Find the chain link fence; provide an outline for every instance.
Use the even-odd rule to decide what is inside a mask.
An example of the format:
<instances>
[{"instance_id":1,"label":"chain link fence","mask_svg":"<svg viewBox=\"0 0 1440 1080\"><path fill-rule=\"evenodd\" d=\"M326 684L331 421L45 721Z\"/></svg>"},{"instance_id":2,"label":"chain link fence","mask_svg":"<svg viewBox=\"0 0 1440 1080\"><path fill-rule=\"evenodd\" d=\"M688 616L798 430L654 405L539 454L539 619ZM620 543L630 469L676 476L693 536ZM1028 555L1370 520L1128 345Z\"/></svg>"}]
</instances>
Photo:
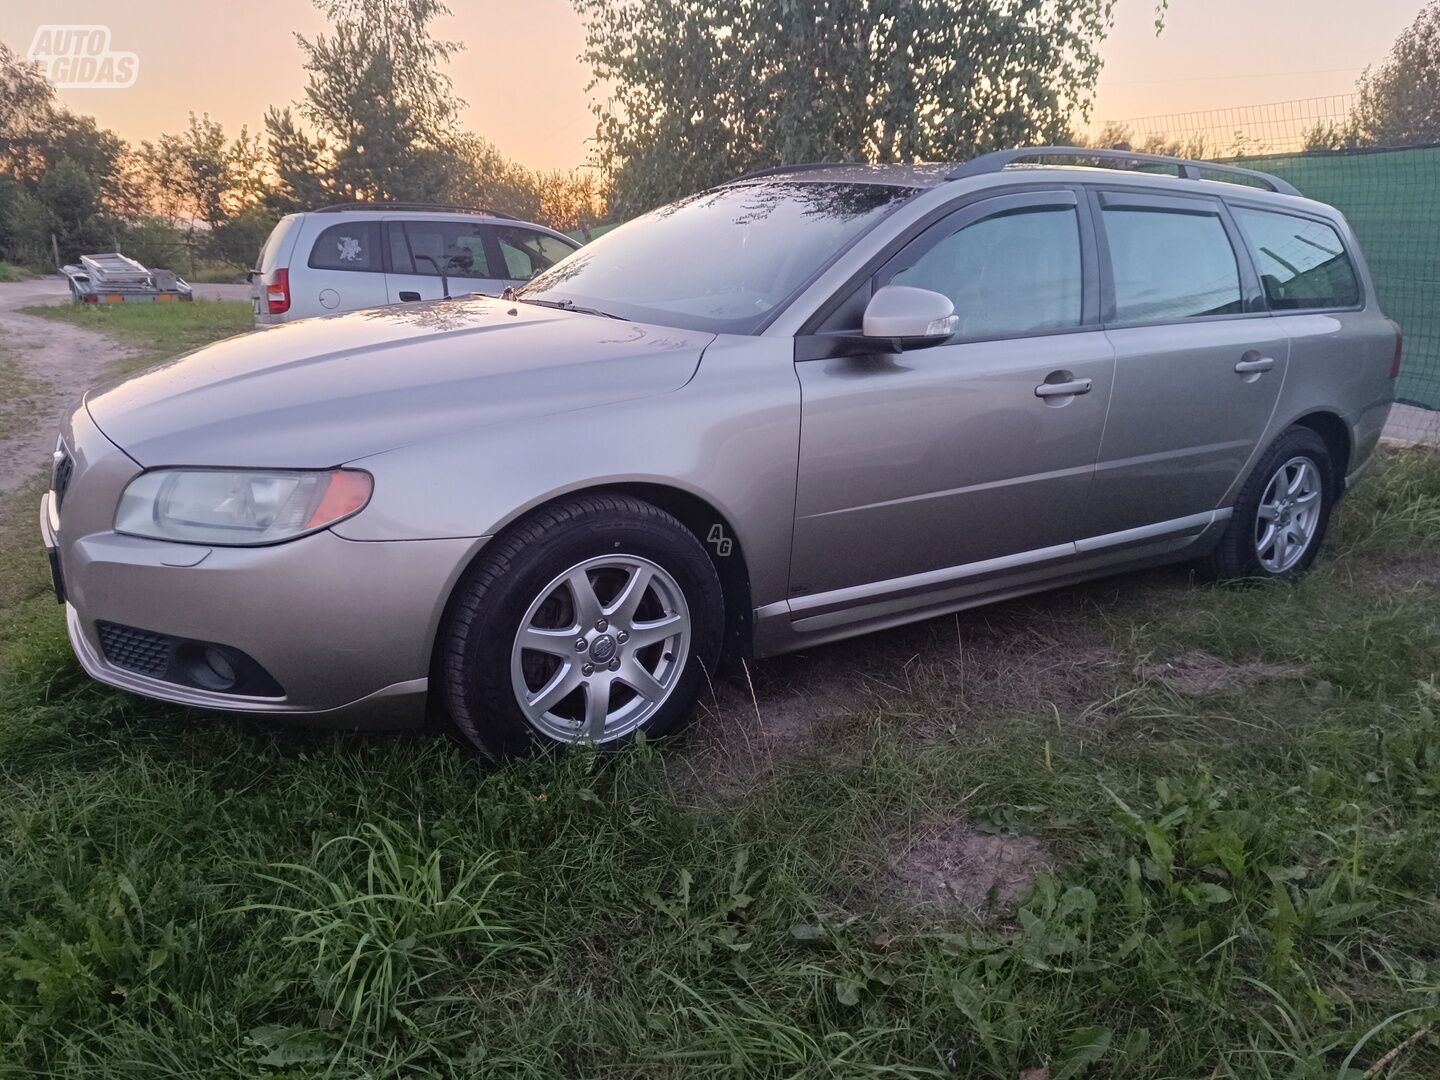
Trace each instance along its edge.
<instances>
[{"instance_id":1,"label":"chain link fence","mask_svg":"<svg viewBox=\"0 0 1440 1080\"><path fill-rule=\"evenodd\" d=\"M1392 147L1345 146L1353 96L1343 95L1243 107L1153 116L1106 124L1094 141L1108 144L1123 140L1136 150L1235 163L1269 172L1287 180L1306 195L1332 205L1343 212L1360 238L1384 311L1401 324L1404 332L1404 363L1387 436L1400 440L1440 442L1440 145Z\"/></svg>"}]
</instances>

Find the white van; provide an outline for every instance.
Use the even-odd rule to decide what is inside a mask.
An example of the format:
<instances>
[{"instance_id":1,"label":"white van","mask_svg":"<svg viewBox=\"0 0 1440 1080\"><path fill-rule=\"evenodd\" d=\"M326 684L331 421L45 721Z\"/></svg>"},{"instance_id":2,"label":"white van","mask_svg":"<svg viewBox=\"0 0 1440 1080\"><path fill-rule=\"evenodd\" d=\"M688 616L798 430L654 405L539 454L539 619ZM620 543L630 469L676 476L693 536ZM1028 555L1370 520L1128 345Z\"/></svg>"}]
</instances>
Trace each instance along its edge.
<instances>
[{"instance_id":1,"label":"white van","mask_svg":"<svg viewBox=\"0 0 1440 1080\"><path fill-rule=\"evenodd\" d=\"M479 292L493 294L523 283L577 250L578 242L552 229L478 209L391 203L346 203L286 216L278 222L262 248L257 267L249 274L256 325L270 325L326 314Z\"/></svg>"}]
</instances>

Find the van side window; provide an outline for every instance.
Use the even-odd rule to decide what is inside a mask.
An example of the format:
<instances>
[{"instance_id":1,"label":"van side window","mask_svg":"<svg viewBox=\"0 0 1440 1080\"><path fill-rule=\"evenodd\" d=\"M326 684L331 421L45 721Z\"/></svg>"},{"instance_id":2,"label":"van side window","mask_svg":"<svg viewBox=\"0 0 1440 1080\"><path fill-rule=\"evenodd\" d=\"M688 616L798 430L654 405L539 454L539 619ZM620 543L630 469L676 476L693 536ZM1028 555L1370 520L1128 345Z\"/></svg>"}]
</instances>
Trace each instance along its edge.
<instances>
[{"instance_id":1,"label":"van side window","mask_svg":"<svg viewBox=\"0 0 1440 1080\"><path fill-rule=\"evenodd\" d=\"M1114 285L1115 319L1120 322L1151 322L1240 313L1243 309L1238 261L1220 217L1213 213L1115 207L1103 208L1103 221L1109 248Z\"/></svg>"},{"instance_id":2,"label":"van side window","mask_svg":"<svg viewBox=\"0 0 1440 1080\"><path fill-rule=\"evenodd\" d=\"M503 276L491 271L485 249L484 226L461 222L433 221L391 222L391 265L394 273L436 276L443 270L446 276L491 279Z\"/></svg>"},{"instance_id":3,"label":"van side window","mask_svg":"<svg viewBox=\"0 0 1440 1080\"><path fill-rule=\"evenodd\" d=\"M930 247L916 262L891 276L890 284L923 288L942 293L952 300L960 321L959 338L987 338L1080 326L1082 285L1080 236L1076 210L1072 207L1047 207L1002 213L973 222Z\"/></svg>"},{"instance_id":4,"label":"van side window","mask_svg":"<svg viewBox=\"0 0 1440 1080\"><path fill-rule=\"evenodd\" d=\"M327 227L317 238L312 248L308 262L309 267L318 269L371 272L382 272L380 252L380 228L378 222L351 222Z\"/></svg>"},{"instance_id":5,"label":"van side window","mask_svg":"<svg viewBox=\"0 0 1440 1080\"><path fill-rule=\"evenodd\" d=\"M495 230L506 265L504 277L517 280L527 280L550 267L572 253L574 249L549 235L530 230L506 226L497 226Z\"/></svg>"},{"instance_id":6,"label":"van side window","mask_svg":"<svg viewBox=\"0 0 1440 1080\"><path fill-rule=\"evenodd\" d=\"M1307 310L1355 306L1360 302L1360 290L1354 268L1335 229L1325 223L1284 213L1232 207L1232 211L1254 256L1270 308L1274 310Z\"/></svg>"}]
</instances>

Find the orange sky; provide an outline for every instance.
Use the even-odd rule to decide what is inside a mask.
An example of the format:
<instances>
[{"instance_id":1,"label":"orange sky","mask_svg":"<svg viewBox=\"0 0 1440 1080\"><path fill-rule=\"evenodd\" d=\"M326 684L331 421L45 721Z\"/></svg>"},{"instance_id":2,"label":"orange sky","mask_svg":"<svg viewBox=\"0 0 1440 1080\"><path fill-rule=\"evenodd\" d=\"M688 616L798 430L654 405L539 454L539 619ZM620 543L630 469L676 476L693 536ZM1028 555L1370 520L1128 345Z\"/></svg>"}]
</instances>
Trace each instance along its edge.
<instances>
[{"instance_id":1,"label":"orange sky","mask_svg":"<svg viewBox=\"0 0 1440 1080\"><path fill-rule=\"evenodd\" d=\"M1421 0L1171 0L1166 31L1155 38L1151 0L1119 0L1115 31L1106 44L1095 119L1117 119L1347 93L1364 65L1380 60L1399 31L1413 20ZM139 80L130 90L62 90L62 102L133 141L184 128L188 111L207 112L233 132L243 123L257 129L267 105L296 100L304 85L293 31L310 34L323 26L317 12L304 0L187 1L52 0L43 8L29 0L0 0L0 39L24 53L40 21L108 24L113 48L139 54ZM523 163L536 168L568 168L584 163L593 126L584 89L589 73L577 60L584 34L569 0L449 0L453 13L437 30L467 45L450 67L458 93L470 103L463 122Z\"/></svg>"}]
</instances>

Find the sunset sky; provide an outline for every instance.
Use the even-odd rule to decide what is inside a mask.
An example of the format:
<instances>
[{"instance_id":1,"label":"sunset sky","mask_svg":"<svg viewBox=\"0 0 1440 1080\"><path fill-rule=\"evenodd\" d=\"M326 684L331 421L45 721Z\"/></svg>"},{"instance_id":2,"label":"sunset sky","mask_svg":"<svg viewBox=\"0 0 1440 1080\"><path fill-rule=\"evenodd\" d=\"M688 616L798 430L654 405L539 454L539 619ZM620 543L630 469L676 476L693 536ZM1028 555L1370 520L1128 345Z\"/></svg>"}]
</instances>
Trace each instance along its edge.
<instances>
[{"instance_id":1,"label":"sunset sky","mask_svg":"<svg viewBox=\"0 0 1440 1080\"><path fill-rule=\"evenodd\" d=\"M1151 0L1119 0L1115 30L1103 48L1106 63L1093 116L1096 122L1348 93L1365 65L1378 62L1420 8L1419 0L1171 0L1165 32L1155 37ZM233 133L244 123L257 130L267 105L294 102L305 83L293 32L313 34L325 24L305 0L246 0L242 3L118 3L113 0L53 0L47 5L0 0L0 40L25 53L40 22L108 24L114 49L139 54L139 79L130 90L62 90L61 101L131 140L152 139L160 132L183 129L188 111L208 113ZM585 163L593 122L585 89L590 74L577 58L583 46L583 27L568 0L449 0L454 15L437 24L437 32L467 46L449 67L458 94L469 103L463 122L524 164L538 168L569 168Z\"/></svg>"}]
</instances>

